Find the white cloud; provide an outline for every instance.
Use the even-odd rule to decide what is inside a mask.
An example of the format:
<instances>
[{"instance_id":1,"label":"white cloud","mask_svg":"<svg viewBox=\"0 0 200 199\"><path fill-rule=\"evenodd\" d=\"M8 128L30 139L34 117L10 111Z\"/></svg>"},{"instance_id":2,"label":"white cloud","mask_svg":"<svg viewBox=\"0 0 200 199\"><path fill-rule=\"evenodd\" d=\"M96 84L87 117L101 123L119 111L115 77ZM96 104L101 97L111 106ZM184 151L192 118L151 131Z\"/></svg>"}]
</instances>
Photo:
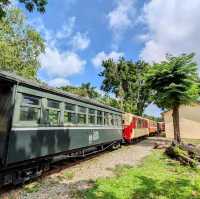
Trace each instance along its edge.
<instances>
[{"instance_id":1,"label":"white cloud","mask_svg":"<svg viewBox=\"0 0 200 199\"><path fill-rule=\"evenodd\" d=\"M109 24L109 26L113 32L114 36L114 40L116 41L121 39L121 37L125 30L131 26L135 25L134 24L133 20L135 15L134 0L118 0L117 3L116 7L110 12L109 12L107 16Z\"/></svg>"},{"instance_id":2,"label":"white cloud","mask_svg":"<svg viewBox=\"0 0 200 199\"><path fill-rule=\"evenodd\" d=\"M148 30L148 34L149 38L145 41L143 50L141 51L140 56L147 61L159 61L165 58L165 54L168 53L176 55L178 54L195 52L197 55L197 59L200 64L200 61L200 24L200 11L199 13L200 1L198 0L185 0L183 4L178 0L152 0L145 4L143 13L142 18L146 25Z\"/></svg>"},{"instance_id":3,"label":"white cloud","mask_svg":"<svg viewBox=\"0 0 200 199\"><path fill-rule=\"evenodd\" d=\"M53 87L60 87L68 85L70 85L70 84L69 80L62 78L57 78L53 79L49 81L47 81L47 84Z\"/></svg>"},{"instance_id":4,"label":"white cloud","mask_svg":"<svg viewBox=\"0 0 200 199\"><path fill-rule=\"evenodd\" d=\"M74 30L76 19L76 17L72 16L74 17L70 17L67 21L68 22L65 22L61 29L62 30L59 30L56 34L56 38L59 39L63 39L67 38L72 35L72 34Z\"/></svg>"},{"instance_id":5,"label":"white cloud","mask_svg":"<svg viewBox=\"0 0 200 199\"><path fill-rule=\"evenodd\" d=\"M72 75L80 73L84 68L84 66L86 63L86 61L81 59L76 53L68 51L69 52L59 52L57 48L49 48L51 47L47 48L45 54L42 54L40 57L40 61L42 66L42 70L43 70L47 73L49 77L55 77L64 78L69 76Z\"/></svg>"},{"instance_id":6,"label":"white cloud","mask_svg":"<svg viewBox=\"0 0 200 199\"><path fill-rule=\"evenodd\" d=\"M121 52L117 52L113 51L109 53L105 53L104 51L101 52L99 52L92 60L93 65L97 68L101 67L103 60L112 59L115 61L116 61L125 54Z\"/></svg>"},{"instance_id":7,"label":"white cloud","mask_svg":"<svg viewBox=\"0 0 200 199\"><path fill-rule=\"evenodd\" d=\"M40 75L41 79L48 83L49 85L54 86L60 86L65 85L70 83L67 79L69 76L81 73L84 69L86 61L79 56L74 50L73 48L77 48L82 49L86 48L89 44L90 40L86 35L79 33L74 33L74 30L76 18L71 16L62 27L60 31L56 32L46 28L43 22L40 18L31 22L31 24L35 26L45 39L46 47L45 53L40 55L39 60L41 64ZM65 51L59 48L59 42L68 43L71 47L72 43L74 46ZM77 40L74 39L76 35Z\"/></svg>"},{"instance_id":8,"label":"white cloud","mask_svg":"<svg viewBox=\"0 0 200 199\"><path fill-rule=\"evenodd\" d=\"M76 50L83 50L87 48L88 48L88 47L90 44L90 40L87 35L88 34L83 34L79 32L77 32L72 38L70 43L71 43L73 49Z\"/></svg>"}]
</instances>

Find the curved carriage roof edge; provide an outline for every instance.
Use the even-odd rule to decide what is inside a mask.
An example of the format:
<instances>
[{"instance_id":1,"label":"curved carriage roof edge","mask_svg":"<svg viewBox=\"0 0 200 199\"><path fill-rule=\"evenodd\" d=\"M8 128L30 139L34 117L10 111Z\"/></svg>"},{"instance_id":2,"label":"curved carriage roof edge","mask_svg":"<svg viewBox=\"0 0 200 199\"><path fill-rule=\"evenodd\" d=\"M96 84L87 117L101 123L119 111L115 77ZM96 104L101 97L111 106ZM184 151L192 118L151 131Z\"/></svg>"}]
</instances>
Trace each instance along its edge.
<instances>
[{"instance_id":1,"label":"curved carriage roof edge","mask_svg":"<svg viewBox=\"0 0 200 199\"><path fill-rule=\"evenodd\" d=\"M151 120L151 119L149 119L145 117L139 116L132 113L125 112L124 114L126 115L127 114L127 115L130 115L138 118L137 118L144 119L144 120ZM152 120L153 121L153 120Z\"/></svg>"},{"instance_id":2,"label":"curved carriage roof edge","mask_svg":"<svg viewBox=\"0 0 200 199\"><path fill-rule=\"evenodd\" d=\"M96 100L91 99L84 97L79 96L74 94L63 91L60 89L58 89L51 87L44 83L41 83L35 80L27 79L18 75L14 73L9 72L0 70L0 79L2 79L16 83L28 86L35 88L37 88L41 90L53 93L59 95L67 97L73 99L83 102L98 106L106 108L120 113L123 113L123 111L119 109L115 108L112 107L96 101Z\"/></svg>"}]
</instances>

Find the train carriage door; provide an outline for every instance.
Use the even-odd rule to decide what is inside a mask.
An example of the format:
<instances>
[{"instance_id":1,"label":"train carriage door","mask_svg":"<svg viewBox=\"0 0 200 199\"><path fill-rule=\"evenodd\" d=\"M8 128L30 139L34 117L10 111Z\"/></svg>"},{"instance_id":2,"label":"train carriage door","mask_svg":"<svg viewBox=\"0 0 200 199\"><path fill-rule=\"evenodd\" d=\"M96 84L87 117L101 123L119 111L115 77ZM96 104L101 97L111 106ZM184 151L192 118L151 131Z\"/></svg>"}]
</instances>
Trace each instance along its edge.
<instances>
[{"instance_id":1,"label":"train carriage door","mask_svg":"<svg viewBox=\"0 0 200 199\"><path fill-rule=\"evenodd\" d=\"M11 104L13 85L10 84L10 83L3 80L0 80L0 168L3 164L4 156L5 155L6 139L8 134L10 122L11 120Z\"/></svg>"}]
</instances>

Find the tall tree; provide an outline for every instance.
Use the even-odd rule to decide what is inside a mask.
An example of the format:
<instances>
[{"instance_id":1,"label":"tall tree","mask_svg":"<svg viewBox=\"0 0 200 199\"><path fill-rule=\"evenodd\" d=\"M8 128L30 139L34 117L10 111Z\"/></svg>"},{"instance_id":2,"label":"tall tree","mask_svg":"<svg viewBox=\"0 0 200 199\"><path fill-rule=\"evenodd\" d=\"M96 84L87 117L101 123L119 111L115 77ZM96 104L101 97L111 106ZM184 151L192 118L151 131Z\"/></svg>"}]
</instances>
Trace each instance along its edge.
<instances>
[{"instance_id":1,"label":"tall tree","mask_svg":"<svg viewBox=\"0 0 200 199\"><path fill-rule=\"evenodd\" d=\"M147 87L145 79L145 76L149 68L149 64L143 61L139 61L135 63L136 73L136 79L135 88L134 88L132 93L133 95L135 89L137 91L136 98L136 112L134 112L138 115L142 115L144 111L144 110L148 105L151 101L150 94L151 96L151 90Z\"/></svg>"},{"instance_id":2,"label":"tall tree","mask_svg":"<svg viewBox=\"0 0 200 199\"><path fill-rule=\"evenodd\" d=\"M35 9L40 12L43 13L45 12L45 7L47 4L47 0L17 0L21 3L25 4L26 9L31 12ZM11 0L0 0L0 20L1 18L6 16L6 10L11 3Z\"/></svg>"},{"instance_id":3,"label":"tall tree","mask_svg":"<svg viewBox=\"0 0 200 199\"><path fill-rule=\"evenodd\" d=\"M177 142L181 142L180 130L179 121L179 109L180 105L187 105L192 103L196 101L199 96L198 91L199 88L198 81L197 64L193 61L194 55L193 53L189 54L184 54L180 56L176 57L167 54L166 60L159 63L155 63L152 68L150 68L147 74L146 79L150 89L152 89L154 93L153 95L154 103L163 109L172 109L172 113L174 129L174 138Z\"/></svg>"},{"instance_id":4,"label":"tall tree","mask_svg":"<svg viewBox=\"0 0 200 199\"><path fill-rule=\"evenodd\" d=\"M0 21L0 30L1 28L0 35L0 69L9 71L13 71L20 75L24 76L28 78L36 78L37 72L40 65L38 58L41 53L44 52L45 48L44 42L39 33L37 32L31 27L27 25L26 20L22 13L19 9L9 9L5 18Z\"/></svg>"},{"instance_id":5,"label":"tall tree","mask_svg":"<svg viewBox=\"0 0 200 199\"><path fill-rule=\"evenodd\" d=\"M103 67L103 71L99 74L104 78L101 89L106 92L110 92L115 94L116 98L120 99L121 103L121 107L124 111L131 112L135 113L136 114L142 115L144 108L148 105L149 101L149 91L146 87L145 79L144 78L144 74L146 73L148 66L148 64L142 61L139 61L135 63L131 62L133 61L128 61L123 58L121 58L116 62L115 62L111 59L105 61L104 60L102 65Z\"/></svg>"},{"instance_id":6,"label":"tall tree","mask_svg":"<svg viewBox=\"0 0 200 199\"><path fill-rule=\"evenodd\" d=\"M80 90L82 90L85 96L91 98L97 98L99 95L97 91L96 92L96 87L92 86L91 83L87 82L89 83L82 83L80 87Z\"/></svg>"}]
</instances>

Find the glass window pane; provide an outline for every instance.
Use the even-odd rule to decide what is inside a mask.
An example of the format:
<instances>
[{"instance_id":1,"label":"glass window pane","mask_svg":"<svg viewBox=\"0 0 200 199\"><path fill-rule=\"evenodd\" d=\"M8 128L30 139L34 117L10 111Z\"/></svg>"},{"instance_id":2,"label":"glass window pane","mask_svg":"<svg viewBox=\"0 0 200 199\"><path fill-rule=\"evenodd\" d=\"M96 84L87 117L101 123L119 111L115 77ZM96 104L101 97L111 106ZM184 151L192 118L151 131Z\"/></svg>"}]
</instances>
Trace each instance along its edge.
<instances>
[{"instance_id":1,"label":"glass window pane","mask_svg":"<svg viewBox=\"0 0 200 199\"><path fill-rule=\"evenodd\" d=\"M86 109L87 110L85 107L79 106L78 106L78 112L82 113L86 113Z\"/></svg>"},{"instance_id":2,"label":"glass window pane","mask_svg":"<svg viewBox=\"0 0 200 199\"><path fill-rule=\"evenodd\" d=\"M109 113L104 113L104 123L105 125L109 125Z\"/></svg>"},{"instance_id":3,"label":"glass window pane","mask_svg":"<svg viewBox=\"0 0 200 199\"><path fill-rule=\"evenodd\" d=\"M95 109L89 109L89 114L95 114Z\"/></svg>"},{"instance_id":4,"label":"glass window pane","mask_svg":"<svg viewBox=\"0 0 200 199\"><path fill-rule=\"evenodd\" d=\"M40 100L41 99L33 96L23 95L23 104L32 105L39 105Z\"/></svg>"},{"instance_id":5,"label":"glass window pane","mask_svg":"<svg viewBox=\"0 0 200 199\"><path fill-rule=\"evenodd\" d=\"M76 123L76 114L74 113L69 112L65 112L64 115L64 123Z\"/></svg>"},{"instance_id":6,"label":"glass window pane","mask_svg":"<svg viewBox=\"0 0 200 199\"><path fill-rule=\"evenodd\" d=\"M86 122L86 115L84 114L78 114L78 123L83 124L87 123Z\"/></svg>"},{"instance_id":7,"label":"glass window pane","mask_svg":"<svg viewBox=\"0 0 200 199\"><path fill-rule=\"evenodd\" d=\"M98 116L102 116L102 111L97 111L97 114Z\"/></svg>"},{"instance_id":8,"label":"glass window pane","mask_svg":"<svg viewBox=\"0 0 200 199\"><path fill-rule=\"evenodd\" d=\"M101 111L97 111L97 124L99 125L103 125L103 112Z\"/></svg>"},{"instance_id":9,"label":"glass window pane","mask_svg":"<svg viewBox=\"0 0 200 199\"><path fill-rule=\"evenodd\" d=\"M31 107L21 107L20 114L20 120L23 121L37 121L39 118L39 109Z\"/></svg>"},{"instance_id":10,"label":"glass window pane","mask_svg":"<svg viewBox=\"0 0 200 199\"><path fill-rule=\"evenodd\" d=\"M59 122L59 112L55 110L48 110L48 120L50 123L51 124L58 124Z\"/></svg>"},{"instance_id":11,"label":"glass window pane","mask_svg":"<svg viewBox=\"0 0 200 199\"><path fill-rule=\"evenodd\" d=\"M103 120L102 116L97 116L97 123L98 125L102 125L103 124Z\"/></svg>"},{"instance_id":12,"label":"glass window pane","mask_svg":"<svg viewBox=\"0 0 200 199\"><path fill-rule=\"evenodd\" d=\"M120 116L118 116L117 119L117 125L120 126L122 125L122 120Z\"/></svg>"},{"instance_id":13,"label":"glass window pane","mask_svg":"<svg viewBox=\"0 0 200 199\"><path fill-rule=\"evenodd\" d=\"M95 116L93 115L89 115L88 120L89 124L95 124Z\"/></svg>"},{"instance_id":14,"label":"glass window pane","mask_svg":"<svg viewBox=\"0 0 200 199\"><path fill-rule=\"evenodd\" d=\"M65 109L71 111L75 111L75 105L74 104L66 103L65 105Z\"/></svg>"},{"instance_id":15,"label":"glass window pane","mask_svg":"<svg viewBox=\"0 0 200 199\"><path fill-rule=\"evenodd\" d=\"M52 100L48 100L48 107L59 109L60 107L59 106L59 102Z\"/></svg>"},{"instance_id":16,"label":"glass window pane","mask_svg":"<svg viewBox=\"0 0 200 199\"><path fill-rule=\"evenodd\" d=\"M137 124L137 128L142 128L142 120L140 119L138 119Z\"/></svg>"},{"instance_id":17,"label":"glass window pane","mask_svg":"<svg viewBox=\"0 0 200 199\"><path fill-rule=\"evenodd\" d=\"M110 124L113 125L114 125L114 115L110 114Z\"/></svg>"}]
</instances>

